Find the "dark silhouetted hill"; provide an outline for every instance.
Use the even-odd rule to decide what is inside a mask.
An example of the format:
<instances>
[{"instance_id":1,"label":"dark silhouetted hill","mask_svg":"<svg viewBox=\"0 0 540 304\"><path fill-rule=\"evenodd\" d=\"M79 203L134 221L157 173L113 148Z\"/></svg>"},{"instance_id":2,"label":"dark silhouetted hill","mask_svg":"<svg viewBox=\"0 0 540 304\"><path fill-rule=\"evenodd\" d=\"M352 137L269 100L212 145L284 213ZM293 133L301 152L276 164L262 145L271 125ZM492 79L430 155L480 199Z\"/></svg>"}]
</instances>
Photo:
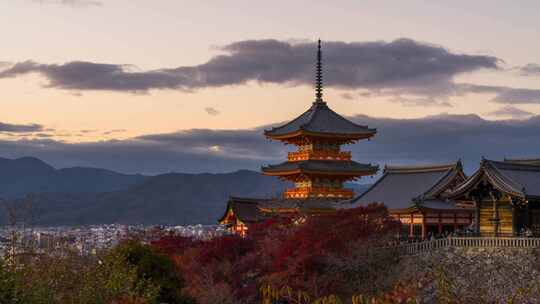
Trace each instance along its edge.
<instances>
[{"instance_id":1,"label":"dark silhouetted hill","mask_svg":"<svg viewBox=\"0 0 540 304\"><path fill-rule=\"evenodd\" d=\"M193 174L171 173L151 177L129 176L141 179L137 181L123 180L124 184L117 182L114 187L125 185L124 189L115 189L100 191L95 190L113 186L111 182L127 176L110 171L98 169L74 168L57 170L36 159L23 161L27 164L34 161L36 169L32 171L31 164L25 174L18 172L20 180L33 181L35 191L24 192L24 183L17 183L18 194L38 192L13 203L25 210L20 214L27 214L26 218L31 218L34 225L52 226L61 225L77 225L111 223L142 224L173 224L177 225L196 224L214 224L224 211L229 196L257 197L277 197L287 185L275 177L269 177L253 171L243 170L230 173L210 174ZM0 208L0 222L7 223L5 208ZM43 176L62 176L48 182L43 182ZM351 184L358 192L366 189L365 185ZM0 188L9 193L9 184L1 182ZM28 210L23 208L28 202L32 207ZM36 177L39 171L41 178Z\"/></svg>"},{"instance_id":2,"label":"dark silhouetted hill","mask_svg":"<svg viewBox=\"0 0 540 304\"><path fill-rule=\"evenodd\" d=\"M10 159L0 158L0 197L10 199L23 197L29 193L58 192L72 193L89 192L94 193L115 191L125 189L144 180L147 177L140 175L128 175L102 169L77 167L58 170L36 158L30 157L25 157L17 159Z\"/></svg>"}]
</instances>

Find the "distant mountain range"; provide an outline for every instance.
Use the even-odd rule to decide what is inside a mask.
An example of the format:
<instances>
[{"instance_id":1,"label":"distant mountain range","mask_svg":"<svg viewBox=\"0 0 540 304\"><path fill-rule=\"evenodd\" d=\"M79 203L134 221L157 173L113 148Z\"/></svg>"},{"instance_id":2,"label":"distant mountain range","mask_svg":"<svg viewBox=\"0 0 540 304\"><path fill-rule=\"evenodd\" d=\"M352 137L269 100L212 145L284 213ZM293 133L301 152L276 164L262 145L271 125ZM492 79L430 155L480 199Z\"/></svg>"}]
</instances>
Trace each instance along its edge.
<instances>
[{"instance_id":1,"label":"distant mountain range","mask_svg":"<svg viewBox=\"0 0 540 304\"><path fill-rule=\"evenodd\" d=\"M13 159L0 158L0 197L9 199L21 197L30 193L57 192L73 193L88 192L94 193L99 192L107 192L125 189L146 179L144 175L127 175L103 169L75 167L74 168L56 169L39 159L31 157L24 157L12 160Z\"/></svg>"},{"instance_id":2,"label":"distant mountain range","mask_svg":"<svg viewBox=\"0 0 540 304\"><path fill-rule=\"evenodd\" d=\"M287 184L274 177L269 177L253 171L243 170L230 173L212 174L207 173L196 174L173 173L154 176L128 175L103 169L87 168L79 168L56 169L37 158L25 157L13 160L0 158L0 197L5 198L10 206L15 206L20 219L25 218L34 225L76 225L110 223L143 224L213 224L223 214L228 196L261 197L277 197ZM8 219L6 206L0 206L0 224L6 224ZM366 189L367 185L351 184L358 194Z\"/></svg>"}]
</instances>

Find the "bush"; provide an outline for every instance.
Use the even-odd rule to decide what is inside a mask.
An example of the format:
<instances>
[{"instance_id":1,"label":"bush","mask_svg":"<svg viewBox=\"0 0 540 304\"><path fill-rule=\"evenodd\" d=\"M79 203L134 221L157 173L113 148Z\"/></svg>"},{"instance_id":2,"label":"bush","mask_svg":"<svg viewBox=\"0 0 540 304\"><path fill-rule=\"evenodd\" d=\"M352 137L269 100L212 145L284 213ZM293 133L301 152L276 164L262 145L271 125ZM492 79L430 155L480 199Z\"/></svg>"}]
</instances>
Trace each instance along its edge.
<instances>
[{"instance_id":1,"label":"bush","mask_svg":"<svg viewBox=\"0 0 540 304\"><path fill-rule=\"evenodd\" d=\"M171 259L165 255L154 251L152 247L135 242L126 242L111 250L97 256L82 256L68 250L57 251L47 254L28 254L10 258L9 263L5 262L0 263L0 303L19 304L42 304L61 303L86 304L137 303L145 304L162 303L195 303L181 293L182 282Z\"/></svg>"},{"instance_id":2,"label":"bush","mask_svg":"<svg viewBox=\"0 0 540 304\"><path fill-rule=\"evenodd\" d=\"M127 267L124 262L109 255L105 260L100 260L90 257L85 257L66 251L61 254L53 255L30 255L22 259L11 259L9 263L2 263L0 274L0 295L3 303L18 304L64 303L91 304L104 304L123 297L128 297L141 300L145 303L151 303L156 298L153 286L147 285L138 285L136 274L133 268ZM143 294L138 289L145 290Z\"/></svg>"}]
</instances>

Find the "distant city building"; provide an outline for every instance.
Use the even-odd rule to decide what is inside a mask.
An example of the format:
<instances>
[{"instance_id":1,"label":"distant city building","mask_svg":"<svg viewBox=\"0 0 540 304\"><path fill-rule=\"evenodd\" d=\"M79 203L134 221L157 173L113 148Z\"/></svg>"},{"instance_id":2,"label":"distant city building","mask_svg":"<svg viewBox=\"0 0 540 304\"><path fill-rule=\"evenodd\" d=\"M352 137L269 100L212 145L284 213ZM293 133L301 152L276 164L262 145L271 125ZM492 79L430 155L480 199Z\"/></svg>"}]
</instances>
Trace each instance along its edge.
<instances>
[{"instance_id":1,"label":"distant city building","mask_svg":"<svg viewBox=\"0 0 540 304\"><path fill-rule=\"evenodd\" d=\"M111 248L123 240L134 238L143 242L147 243L158 238L164 234L171 234L198 239L210 239L228 233L222 227L215 225L166 226L153 226L110 224L98 225L74 227L35 227L31 228L4 226L0 228L0 255L9 252L24 252L47 253L60 252L63 250L72 250L82 254L95 254L101 250Z\"/></svg>"}]
</instances>

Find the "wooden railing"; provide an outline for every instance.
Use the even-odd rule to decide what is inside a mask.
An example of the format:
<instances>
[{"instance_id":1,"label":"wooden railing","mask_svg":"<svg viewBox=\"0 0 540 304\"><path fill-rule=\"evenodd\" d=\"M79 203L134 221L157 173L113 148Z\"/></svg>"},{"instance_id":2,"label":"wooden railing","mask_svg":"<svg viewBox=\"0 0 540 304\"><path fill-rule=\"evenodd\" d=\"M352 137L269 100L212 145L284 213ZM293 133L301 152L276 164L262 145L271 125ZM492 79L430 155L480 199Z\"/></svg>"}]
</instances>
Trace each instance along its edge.
<instances>
[{"instance_id":1,"label":"wooden railing","mask_svg":"<svg viewBox=\"0 0 540 304\"><path fill-rule=\"evenodd\" d=\"M320 197L324 198L331 197L346 198L350 198L354 197L354 191L351 189L338 188L322 187L303 187L299 188L287 189L285 192L285 198L297 198Z\"/></svg>"},{"instance_id":2,"label":"wooden railing","mask_svg":"<svg viewBox=\"0 0 540 304\"><path fill-rule=\"evenodd\" d=\"M491 248L495 247L500 248L536 248L540 247L540 238L516 237L449 237L447 238L424 241L398 245L397 247L400 253L404 255L413 255L427 252L446 247L464 247Z\"/></svg>"},{"instance_id":3,"label":"wooden railing","mask_svg":"<svg viewBox=\"0 0 540 304\"><path fill-rule=\"evenodd\" d=\"M295 152L288 152L288 161L292 161L313 160L333 160L346 161L350 161L352 157L350 151L341 151L337 152L329 151L299 151Z\"/></svg>"}]
</instances>

